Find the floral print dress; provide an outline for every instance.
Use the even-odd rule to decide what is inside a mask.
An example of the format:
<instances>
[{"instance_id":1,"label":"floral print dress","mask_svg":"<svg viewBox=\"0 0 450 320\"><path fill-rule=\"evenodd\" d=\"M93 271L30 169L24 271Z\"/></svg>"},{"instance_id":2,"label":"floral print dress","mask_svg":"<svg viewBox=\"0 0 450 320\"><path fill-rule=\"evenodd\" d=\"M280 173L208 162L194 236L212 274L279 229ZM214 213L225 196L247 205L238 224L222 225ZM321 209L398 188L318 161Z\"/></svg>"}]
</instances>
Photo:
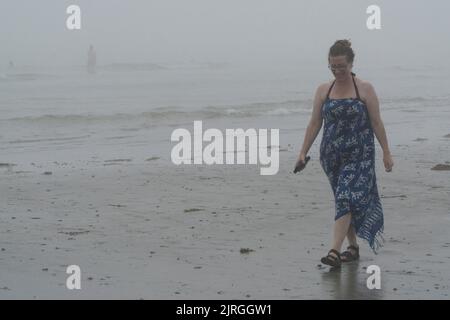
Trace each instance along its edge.
<instances>
[{"instance_id":1,"label":"floral print dress","mask_svg":"<svg viewBox=\"0 0 450 320\"><path fill-rule=\"evenodd\" d=\"M383 212L378 192L375 171L375 154L374 135L365 103L360 99L359 92L352 72L353 81L357 98L335 99L329 98L334 82L328 91L327 97L322 107L322 115L324 122L323 136L320 147L320 163L330 182L335 197L335 221L351 211L352 217L351 224L354 226L357 236L366 240L376 254L383 241L382 233L384 226Z\"/></svg>"}]
</instances>

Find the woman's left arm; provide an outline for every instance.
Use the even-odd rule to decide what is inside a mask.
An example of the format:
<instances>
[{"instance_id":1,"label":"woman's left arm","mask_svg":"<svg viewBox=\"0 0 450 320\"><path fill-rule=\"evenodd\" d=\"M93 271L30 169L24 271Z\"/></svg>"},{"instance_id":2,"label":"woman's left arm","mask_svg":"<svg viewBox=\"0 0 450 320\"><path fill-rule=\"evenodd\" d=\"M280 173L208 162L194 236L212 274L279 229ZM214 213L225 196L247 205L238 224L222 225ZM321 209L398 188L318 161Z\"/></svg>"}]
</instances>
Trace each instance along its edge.
<instances>
[{"instance_id":1,"label":"woman's left arm","mask_svg":"<svg viewBox=\"0 0 450 320\"><path fill-rule=\"evenodd\" d=\"M385 129L383 122L381 118L380 113L379 101L375 91L373 87L370 83L366 82L365 87L365 91L366 103L372 128L380 144L383 151L383 160L385 167L386 171L391 171L393 166L393 162L389 147Z\"/></svg>"}]
</instances>

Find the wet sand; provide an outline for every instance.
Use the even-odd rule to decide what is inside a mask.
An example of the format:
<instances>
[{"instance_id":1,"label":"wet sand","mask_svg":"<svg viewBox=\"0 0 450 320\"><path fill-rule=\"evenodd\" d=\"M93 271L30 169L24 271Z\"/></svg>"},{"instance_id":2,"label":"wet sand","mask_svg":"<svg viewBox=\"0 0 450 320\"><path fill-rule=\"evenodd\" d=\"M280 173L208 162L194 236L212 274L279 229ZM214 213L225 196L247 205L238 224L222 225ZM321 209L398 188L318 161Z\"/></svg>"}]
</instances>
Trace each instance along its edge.
<instances>
[{"instance_id":1,"label":"wet sand","mask_svg":"<svg viewBox=\"0 0 450 320\"><path fill-rule=\"evenodd\" d=\"M431 169L439 164L449 165L450 141L448 132L424 134L419 131L400 139L407 128L403 125L391 126L389 130L395 165L392 173L385 173L380 156L381 151L377 143L377 180L385 216L385 244L378 255L374 255L365 243L360 242L361 258L359 262L344 265L340 270L333 270L320 264L320 259L329 249L334 213L334 204L331 189L318 160L319 135L310 153L312 158L305 170L296 176L292 172L306 120L298 124L293 119L280 133L280 170L276 176L260 176L258 166L235 165L209 166L205 165L175 166L170 161L170 143L168 134L160 139L165 148L152 150L141 146L141 153L125 151L119 156L89 157L85 155L67 162L34 159L31 152L21 165L7 159L0 167L1 187L0 260L0 298L59 299L330 299L449 299L450 228L450 171ZM67 290L66 285L66 267L73 264L79 265L82 273L81 290ZM381 290L369 290L366 285L368 266L376 264L381 268Z\"/></svg>"}]
</instances>

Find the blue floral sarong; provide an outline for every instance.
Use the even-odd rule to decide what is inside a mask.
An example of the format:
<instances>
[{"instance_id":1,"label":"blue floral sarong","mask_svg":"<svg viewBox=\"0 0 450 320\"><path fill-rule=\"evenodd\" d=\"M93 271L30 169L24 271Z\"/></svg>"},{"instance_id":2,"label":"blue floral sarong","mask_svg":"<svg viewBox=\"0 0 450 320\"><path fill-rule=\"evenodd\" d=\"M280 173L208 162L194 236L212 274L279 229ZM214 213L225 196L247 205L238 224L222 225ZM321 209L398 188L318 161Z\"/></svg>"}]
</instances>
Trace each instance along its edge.
<instances>
[{"instance_id":1,"label":"blue floral sarong","mask_svg":"<svg viewBox=\"0 0 450 320\"><path fill-rule=\"evenodd\" d=\"M353 78L357 98L335 99L330 99L329 95L333 86L334 81L328 92L327 98L322 107L322 116L324 120L324 127L323 136L320 147L320 163L330 182L335 198L335 220L350 212L352 216L351 223L355 230L358 237L367 240L372 249L376 254L383 242L382 234L384 229L383 212L378 192L375 171L375 154L374 135L365 103L360 99L358 89Z\"/></svg>"}]
</instances>

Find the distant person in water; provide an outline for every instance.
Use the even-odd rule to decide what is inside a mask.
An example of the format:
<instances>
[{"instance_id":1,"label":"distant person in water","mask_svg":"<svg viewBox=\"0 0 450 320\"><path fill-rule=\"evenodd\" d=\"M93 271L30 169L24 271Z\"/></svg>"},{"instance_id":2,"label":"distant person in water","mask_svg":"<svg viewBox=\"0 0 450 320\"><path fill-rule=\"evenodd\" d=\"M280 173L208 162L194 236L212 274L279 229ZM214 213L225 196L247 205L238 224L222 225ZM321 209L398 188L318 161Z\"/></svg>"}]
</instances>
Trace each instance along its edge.
<instances>
[{"instance_id":1,"label":"distant person in water","mask_svg":"<svg viewBox=\"0 0 450 320\"><path fill-rule=\"evenodd\" d=\"M94 49L93 45L90 45L88 53L88 58L87 67L88 73L95 73L96 63L96 53Z\"/></svg>"},{"instance_id":2,"label":"distant person in water","mask_svg":"<svg viewBox=\"0 0 450 320\"><path fill-rule=\"evenodd\" d=\"M10 70L12 68L14 68L14 64L12 60L10 60L9 62L9 66Z\"/></svg>"}]
</instances>

